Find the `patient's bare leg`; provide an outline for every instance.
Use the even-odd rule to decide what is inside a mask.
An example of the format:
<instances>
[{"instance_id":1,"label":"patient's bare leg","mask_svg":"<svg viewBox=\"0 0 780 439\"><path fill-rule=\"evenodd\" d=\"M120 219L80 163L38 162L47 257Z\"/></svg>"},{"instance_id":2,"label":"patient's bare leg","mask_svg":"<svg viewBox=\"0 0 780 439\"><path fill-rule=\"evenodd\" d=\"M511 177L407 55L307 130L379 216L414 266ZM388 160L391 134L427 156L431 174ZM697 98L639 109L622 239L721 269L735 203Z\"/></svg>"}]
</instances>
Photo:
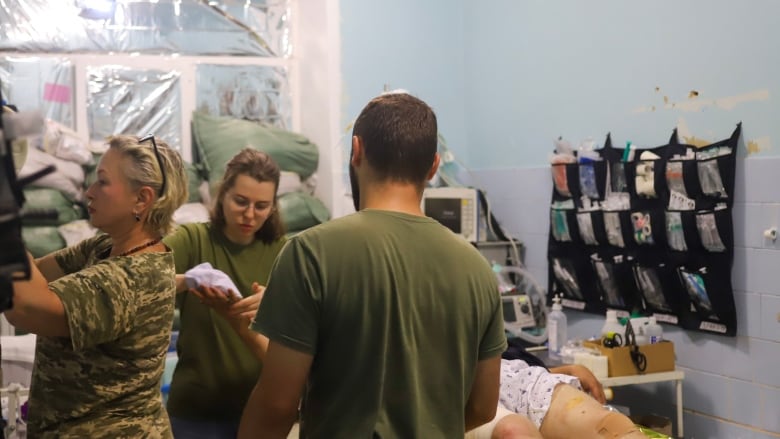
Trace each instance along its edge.
<instances>
[{"instance_id":1,"label":"patient's bare leg","mask_svg":"<svg viewBox=\"0 0 780 439\"><path fill-rule=\"evenodd\" d=\"M514 413L499 405L494 419L487 423L466 433L465 439L542 439L541 435L533 422L524 416Z\"/></svg>"},{"instance_id":2,"label":"patient's bare leg","mask_svg":"<svg viewBox=\"0 0 780 439\"><path fill-rule=\"evenodd\" d=\"M646 439L645 435L641 433L631 420L623 414L607 410L597 401L583 392L571 386L564 384L559 384L554 390L550 407L542 422L540 430L545 439L565 439L569 438L594 439Z\"/></svg>"},{"instance_id":3,"label":"patient's bare leg","mask_svg":"<svg viewBox=\"0 0 780 439\"><path fill-rule=\"evenodd\" d=\"M511 414L502 418L495 426L491 435L491 439L542 439L542 436L532 421L521 415L515 414Z\"/></svg>"}]
</instances>

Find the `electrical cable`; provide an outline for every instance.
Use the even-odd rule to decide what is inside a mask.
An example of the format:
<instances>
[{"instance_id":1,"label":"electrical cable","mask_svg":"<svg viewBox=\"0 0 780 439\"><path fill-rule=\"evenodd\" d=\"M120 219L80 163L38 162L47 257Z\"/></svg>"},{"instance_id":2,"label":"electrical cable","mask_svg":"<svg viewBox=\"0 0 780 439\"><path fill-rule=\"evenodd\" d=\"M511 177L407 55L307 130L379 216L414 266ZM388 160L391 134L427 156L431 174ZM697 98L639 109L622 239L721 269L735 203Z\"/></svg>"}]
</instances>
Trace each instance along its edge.
<instances>
[{"instance_id":1,"label":"electrical cable","mask_svg":"<svg viewBox=\"0 0 780 439\"><path fill-rule=\"evenodd\" d=\"M501 241L505 241L509 244L512 254L510 262L515 266L504 266L501 270L516 269L517 278L513 280L517 284L523 281L531 283L534 288L529 288L536 293L536 301L534 301L531 293L527 292L534 315L537 327L543 330L538 336L526 331L519 332L514 335L530 343L541 344L547 341L546 323L547 319L546 294L535 279L523 264L518 244L518 240L506 233L493 215L491 206L485 192L480 189L476 189L481 207L485 216L487 228L492 236ZM465 170L471 180L476 180L472 172L451 153L443 136L439 133L438 137L440 153L444 163L453 162ZM448 174L441 165L437 174L444 184L451 187L465 187L462 183L457 180L457 176Z\"/></svg>"},{"instance_id":2,"label":"electrical cable","mask_svg":"<svg viewBox=\"0 0 780 439\"><path fill-rule=\"evenodd\" d=\"M533 305L533 300L531 300L531 305L534 310L541 309L541 314L534 312L535 320L537 324L542 330L537 336L527 331L517 331L511 332L514 336L530 343L540 345L547 341L547 331L546 326L547 312L545 306L537 307ZM524 293L530 297L532 296L531 292L535 292L540 299L544 300L543 291L534 278L526 268L515 266L502 266L501 273L515 273L519 280L514 283L518 286L522 282L526 283L526 288L521 288Z\"/></svg>"}]
</instances>

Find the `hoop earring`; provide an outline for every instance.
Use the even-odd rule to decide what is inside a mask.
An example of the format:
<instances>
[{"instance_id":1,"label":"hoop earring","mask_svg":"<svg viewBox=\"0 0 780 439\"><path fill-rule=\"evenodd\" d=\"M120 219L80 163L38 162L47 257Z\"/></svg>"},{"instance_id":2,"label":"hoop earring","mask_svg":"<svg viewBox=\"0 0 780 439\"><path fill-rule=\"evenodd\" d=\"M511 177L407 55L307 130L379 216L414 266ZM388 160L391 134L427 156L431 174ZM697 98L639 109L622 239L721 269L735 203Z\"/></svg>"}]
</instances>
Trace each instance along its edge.
<instances>
[{"instance_id":1,"label":"hoop earring","mask_svg":"<svg viewBox=\"0 0 780 439\"><path fill-rule=\"evenodd\" d=\"M134 212L133 214L136 221L139 222L140 222L140 218L141 219L139 214Z\"/></svg>"}]
</instances>

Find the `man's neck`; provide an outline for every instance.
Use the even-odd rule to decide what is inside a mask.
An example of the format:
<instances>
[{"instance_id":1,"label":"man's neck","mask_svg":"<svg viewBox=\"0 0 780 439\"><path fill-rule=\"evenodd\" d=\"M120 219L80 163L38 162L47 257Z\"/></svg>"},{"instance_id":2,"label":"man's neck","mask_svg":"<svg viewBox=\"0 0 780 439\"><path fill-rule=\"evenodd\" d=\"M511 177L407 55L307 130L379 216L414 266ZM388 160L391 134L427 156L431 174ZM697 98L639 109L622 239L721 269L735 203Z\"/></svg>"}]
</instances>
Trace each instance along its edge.
<instances>
[{"instance_id":1,"label":"man's neck","mask_svg":"<svg viewBox=\"0 0 780 439\"><path fill-rule=\"evenodd\" d=\"M406 183L391 182L378 185L372 185L364 190L361 187L361 208L366 209L374 209L400 212L420 216L424 216L421 208L421 195L415 185Z\"/></svg>"}]
</instances>

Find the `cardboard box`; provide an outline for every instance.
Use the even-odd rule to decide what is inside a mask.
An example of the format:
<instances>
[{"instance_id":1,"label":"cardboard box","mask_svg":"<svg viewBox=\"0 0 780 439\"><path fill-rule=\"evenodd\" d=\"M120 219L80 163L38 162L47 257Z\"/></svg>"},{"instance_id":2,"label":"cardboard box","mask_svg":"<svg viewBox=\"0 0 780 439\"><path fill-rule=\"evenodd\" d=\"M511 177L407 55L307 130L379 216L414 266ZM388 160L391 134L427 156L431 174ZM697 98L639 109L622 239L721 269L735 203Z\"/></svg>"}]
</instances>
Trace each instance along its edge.
<instances>
[{"instance_id":1,"label":"cardboard box","mask_svg":"<svg viewBox=\"0 0 780 439\"><path fill-rule=\"evenodd\" d=\"M654 344L640 345L639 350L646 358L647 364L644 372L640 372L633 363L630 354L632 347L625 346L610 348L602 346L600 340L589 340L584 342L585 346L594 348L600 351L603 355L607 357L609 377L625 376L646 373L651 373L671 371L675 370L675 356L673 342L665 340L659 343Z\"/></svg>"}]
</instances>

